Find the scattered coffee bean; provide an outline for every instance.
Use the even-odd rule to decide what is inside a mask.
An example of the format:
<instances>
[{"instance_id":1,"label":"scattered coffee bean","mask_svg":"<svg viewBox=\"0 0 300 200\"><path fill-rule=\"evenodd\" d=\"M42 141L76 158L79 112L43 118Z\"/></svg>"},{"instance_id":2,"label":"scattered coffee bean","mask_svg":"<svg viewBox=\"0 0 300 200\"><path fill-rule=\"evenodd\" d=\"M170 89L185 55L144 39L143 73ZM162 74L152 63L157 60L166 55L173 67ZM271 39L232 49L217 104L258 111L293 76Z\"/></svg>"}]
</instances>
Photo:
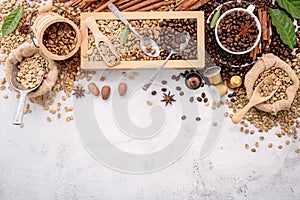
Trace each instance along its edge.
<instances>
[{"instance_id":1,"label":"scattered coffee bean","mask_svg":"<svg viewBox=\"0 0 300 200\"><path fill-rule=\"evenodd\" d=\"M167 81L165 80L164 79L161 83L164 85L167 85Z\"/></svg>"},{"instance_id":2,"label":"scattered coffee bean","mask_svg":"<svg viewBox=\"0 0 300 200\"><path fill-rule=\"evenodd\" d=\"M202 98L201 97L197 97L197 101L200 102L202 102Z\"/></svg>"},{"instance_id":3,"label":"scattered coffee bean","mask_svg":"<svg viewBox=\"0 0 300 200\"><path fill-rule=\"evenodd\" d=\"M204 100L204 103L207 103L208 102L208 98L204 98L203 102Z\"/></svg>"},{"instance_id":4,"label":"scattered coffee bean","mask_svg":"<svg viewBox=\"0 0 300 200\"><path fill-rule=\"evenodd\" d=\"M162 88L161 90L162 92L166 92L168 90L166 88Z\"/></svg>"},{"instance_id":5,"label":"scattered coffee bean","mask_svg":"<svg viewBox=\"0 0 300 200\"><path fill-rule=\"evenodd\" d=\"M201 97L204 98L206 97L206 94L203 92L202 91Z\"/></svg>"},{"instance_id":6,"label":"scattered coffee bean","mask_svg":"<svg viewBox=\"0 0 300 200\"><path fill-rule=\"evenodd\" d=\"M152 102L148 100L146 103L148 106L152 106L154 104Z\"/></svg>"},{"instance_id":7,"label":"scattered coffee bean","mask_svg":"<svg viewBox=\"0 0 300 200\"><path fill-rule=\"evenodd\" d=\"M270 142L268 145L268 148L272 148L273 146L272 142L271 144Z\"/></svg>"},{"instance_id":8,"label":"scattered coffee bean","mask_svg":"<svg viewBox=\"0 0 300 200\"><path fill-rule=\"evenodd\" d=\"M101 83L102 82L106 80L106 77L105 76L101 76L100 79Z\"/></svg>"},{"instance_id":9,"label":"scattered coffee bean","mask_svg":"<svg viewBox=\"0 0 300 200\"><path fill-rule=\"evenodd\" d=\"M179 85L178 87L177 85L176 90L181 91L182 89Z\"/></svg>"},{"instance_id":10,"label":"scattered coffee bean","mask_svg":"<svg viewBox=\"0 0 300 200\"><path fill-rule=\"evenodd\" d=\"M154 97L157 93L154 89L151 93Z\"/></svg>"},{"instance_id":11,"label":"scattered coffee bean","mask_svg":"<svg viewBox=\"0 0 300 200\"><path fill-rule=\"evenodd\" d=\"M171 79L174 80L176 79L176 75L172 75Z\"/></svg>"},{"instance_id":12,"label":"scattered coffee bean","mask_svg":"<svg viewBox=\"0 0 300 200\"><path fill-rule=\"evenodd\" d=\"M249 149L249 144L246 144L244 145L246 149Z\"/></svg>"},{"instance_id":13,"label":"scattered coffee bean","mask_svg":"<svg viewBox=\"0 0 300 200\"><path fill-rule=\"evenodd\" d=\"M190 99L190 102L194 102L194 97L190 97L189 101Z\"/></svg>"},{"instance_id":14,"label":"scattered coffee bean","mask_svg":"<svg viewBox=\"0 0 300 200\"><path fill-rule=\"evenodd\" d=\"M196 117L196 121L201 121L201 118L200 117Z\"/></svg>"},{"instance_id":15,"label":"scattered coffee bean","mask_svg":"<svg viewBox=\"0 0 300 200\"><path fill-rule=\"evenodd\" d=\"M183 120L187 119L186 118L186 116L184 115L180 118Z\"/></svg>"},{"instance_id":16,"label":"scattered coffee bean","mask_svg":"<svg viewBox=\"0 0 300 200\"><path fill-rule=\"evenodd\" d=\"M178 94L181 96L185 95L184 94L184 92L182 91Z\"/></svg>"}]
</instances>

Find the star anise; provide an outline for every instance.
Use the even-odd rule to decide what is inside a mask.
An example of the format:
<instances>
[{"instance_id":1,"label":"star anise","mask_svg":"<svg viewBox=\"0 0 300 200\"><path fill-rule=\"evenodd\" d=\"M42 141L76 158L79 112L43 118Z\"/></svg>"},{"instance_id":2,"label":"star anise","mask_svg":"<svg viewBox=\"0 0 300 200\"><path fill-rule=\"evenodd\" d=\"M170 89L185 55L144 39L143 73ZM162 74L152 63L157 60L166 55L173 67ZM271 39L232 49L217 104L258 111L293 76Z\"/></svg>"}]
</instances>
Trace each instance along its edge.
<instances>
[{"instance_id":1,"label":"star anise","mask_svg":"<svg viewBox=\"0 0 300 200\"><path fill-rule=\"evenodd\" d=\"M74 93L71 95L75 95L76 99L79 98L86 96L84 95L85 89L84 91L83 87L75 86L77 87L73 89Z\"/></svg>"},{"instance_id":2,"label":"star anise","mask_svg":"<svg viewBox=\"0 0 300 200\"><path fill-rule=\"evenodd\" d=\"M249 23L251 22L247 22L246 24L242 25L238 28L236 29L241 32L237 35L237 39L238 38L242 36L244 40L248 37L251 37L251 33L253 33L256 31L250 28L254 25Z\"/></svg>"},{"instance_id":3,"label":"star anise","mask_svg":"<svg viewBox=\"0 0 300 200\"><path fill-rule=\"evenodd\" d=\"M168 94L164 93L163 92L164 97L163 95L163 100L161 100L161 101L166 103L166 107L168 104L172 105L172 102L177 100L174 99L174 96L176 95L171 95L171 94L169 91Z\"/></svg>"}]
</instances>

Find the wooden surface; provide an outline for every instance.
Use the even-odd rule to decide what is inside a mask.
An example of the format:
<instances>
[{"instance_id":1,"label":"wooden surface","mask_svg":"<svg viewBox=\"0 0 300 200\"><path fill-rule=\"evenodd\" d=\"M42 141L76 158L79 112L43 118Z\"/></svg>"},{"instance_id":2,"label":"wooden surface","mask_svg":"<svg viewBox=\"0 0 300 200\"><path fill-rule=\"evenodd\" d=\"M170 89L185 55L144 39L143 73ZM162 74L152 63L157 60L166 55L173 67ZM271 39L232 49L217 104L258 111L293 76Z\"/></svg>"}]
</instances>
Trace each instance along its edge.
<instances>
[{"instance_id":1,"label":"wooden surface","mask_svg":"<svg viewBox=\"0 0 300 200\"><path fill-rule=\"evenodd\" d=\"M123 12L122 14L128 19L176 19L193 18L197 19L197 32L198 60L171 60L166 64L165 68L180 69L184 69L203 68L205 64L205 53L204 30L204 13L201 11L184 11L180 12L157 12L153 13L145 12ZM88 29L84 22L85 19L92 16L97 20L110 19L117 19L112 13L108 12L101 13L81 13L81 34L82 38L81 51L81 68L87 70L101 70L106 69L117 70L121 70L139 68L143 69L156 68L164 61L161 60L139 61L121 61L117 66L113 67L109 67L102 61L88 61Z\"/></svg>"}]
</instances>

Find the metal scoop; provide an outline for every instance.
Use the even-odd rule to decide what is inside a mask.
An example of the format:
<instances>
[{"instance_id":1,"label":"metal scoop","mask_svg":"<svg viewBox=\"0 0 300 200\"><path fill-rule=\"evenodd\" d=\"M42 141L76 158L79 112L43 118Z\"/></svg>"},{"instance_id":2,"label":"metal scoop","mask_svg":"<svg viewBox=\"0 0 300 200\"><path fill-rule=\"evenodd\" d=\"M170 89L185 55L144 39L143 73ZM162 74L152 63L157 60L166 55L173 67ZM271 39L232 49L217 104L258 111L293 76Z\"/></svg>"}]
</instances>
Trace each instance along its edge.
<instances>
[{"instance_id":1,"label":"metal scoop","mask_svg":"<svg viewBox=\"0 0 300 200\"><path fill-rule=\"evenodd\" d=\"M20 97L18 105L15 116L14 117L13 124L15 125L19 125L22 123L23 119L24 110L27 96L28 93L33 91L37 89L41 84L43 81L44 75L44 71L43 74L41 76L40 81L34 88L28 89L23 86L19 81L18 83L17 79L18 69L16 65L13 67L12 75L11 73L10 80L11 84L14 89L20 93Z\"/></svg>"},{"instance_id":2,"label":"metal scoop","mask_svg":"<svg viewBox=\"0 0 300 200\"><path fill-rule=\"evenodd\" d=\"M129 29L140 39L140 47L145 54L151 57L155 57L159 56L160 52L159 48L157 44L153 39L149 38L143 38L131 25L125 18L118 9L113 3L109 3L108 7L114 15L118 18L126 25L128 25Z\"/></svg>"},{"instance_id":3,"label":"metal scoop","mask_svg":"<svg viewBox=\"0 0 300 200\"><path fill-rule=\"evenodd\" d=\"M172 40L171 47L171 51L167 58L164 61L154 73L149 80L143 87L143 91L147 91L159 73L166 64L172 55L175 54L179 53L181 54L182 52L187 46L190 40L190 36L188 32L184 32L174 36L176 37Z\"/></svg>"}]
</instances>

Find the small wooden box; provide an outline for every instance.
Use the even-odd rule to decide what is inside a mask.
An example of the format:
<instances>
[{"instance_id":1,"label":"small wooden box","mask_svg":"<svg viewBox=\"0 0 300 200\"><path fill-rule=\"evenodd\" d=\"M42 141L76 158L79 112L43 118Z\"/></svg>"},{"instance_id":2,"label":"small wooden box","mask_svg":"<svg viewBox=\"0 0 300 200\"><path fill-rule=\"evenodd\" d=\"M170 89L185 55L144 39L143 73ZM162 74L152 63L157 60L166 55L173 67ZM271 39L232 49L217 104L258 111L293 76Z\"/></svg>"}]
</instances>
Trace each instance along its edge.
<instances>
[{"instance_id":1,"label":"small wooden box","mask_svg":"<svg viewBox=\"0 0 300 200\"><path fill-rule=\"evenodd\" d=\"M197 27L197 60L169 60L165 66L165 68L174 69L192 69L196 68L200 69L205 66L205 60L204 23L204 13L201 11L185 11L181 12L123 12L124 17L128 19L128 20L132 19L136 20L145 19L192 19L190 18L196 19ZM122 61L117 65L113 67L109 67L102 61L88 61L88 29L84 22L85 19L91 16L98 20L104 20L108 19L117 20L117 18L112 13L108 12L103 12L101 13L81 13L80 20L81 18L81 33L82 37L81 52L81 68L85 70L101 70L105 69L118 70L122 69L122 70L138 68L148 69L151 68L155 68L163 62L163 60L144 60L126 61Z\"/></svg>"}]
</instances>

